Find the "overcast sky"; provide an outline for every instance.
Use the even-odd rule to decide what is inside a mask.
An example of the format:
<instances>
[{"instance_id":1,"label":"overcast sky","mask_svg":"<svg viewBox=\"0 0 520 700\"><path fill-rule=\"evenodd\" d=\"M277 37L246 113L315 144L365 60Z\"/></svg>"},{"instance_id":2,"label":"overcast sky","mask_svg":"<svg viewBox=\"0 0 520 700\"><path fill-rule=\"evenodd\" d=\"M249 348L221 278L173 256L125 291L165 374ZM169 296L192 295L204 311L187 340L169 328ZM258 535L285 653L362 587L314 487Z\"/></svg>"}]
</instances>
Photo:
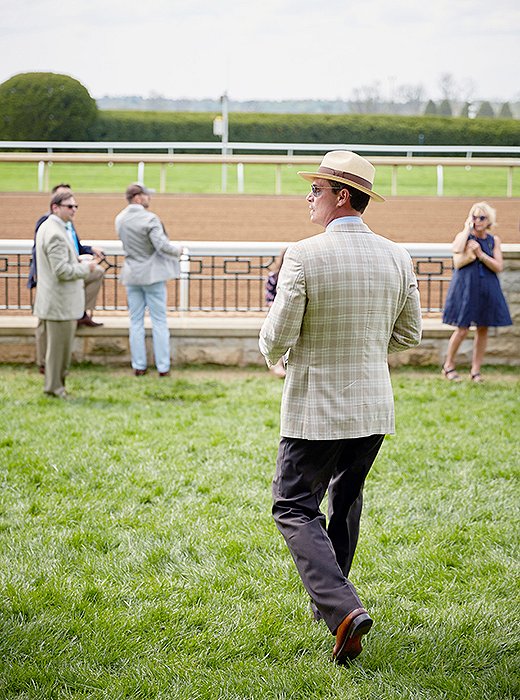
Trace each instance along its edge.
<instances>
[{"instance_id":1,"label":"overcast sky","mask_svg":"<svg viewBox=\"0 0 520 700\"><path fill-rule=\"evenodd\" d=\"M424 98L441 98L440 75L450 73L461 96L466 88L474 98L509 100L520 99L520 3L516 0L422 0L247 0L95 0L66 2L55 0L2 0L0 83L19 72L48 71L69 74L85 85L93 97L159 94L169 98L217 98L226 90L231 99L347 99L353 97L354 90L377 84L382 98L392 98L400 85L424 85Z\"/></svg>"}]
</instances>

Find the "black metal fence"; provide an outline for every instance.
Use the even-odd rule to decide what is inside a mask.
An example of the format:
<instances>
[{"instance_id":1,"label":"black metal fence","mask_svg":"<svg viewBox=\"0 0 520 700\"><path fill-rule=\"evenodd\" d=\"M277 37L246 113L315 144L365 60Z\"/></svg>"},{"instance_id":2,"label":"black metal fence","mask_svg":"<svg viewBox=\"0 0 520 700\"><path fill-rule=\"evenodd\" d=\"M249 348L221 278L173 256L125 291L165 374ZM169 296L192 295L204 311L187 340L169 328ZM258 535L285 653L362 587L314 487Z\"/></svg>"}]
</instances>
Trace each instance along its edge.
<instances>
[{"instance_id":1,"label":"black metal fence","mask_svg":"<svg viewBox=\"0 0 520 700\"><path fill-rule=\"evenodd\" d=\"M217 252L210 254L191 253L183 256L181 263L181 279L168 282L168 311L201 312L223 312L236 313L265 311L265 281L276 254L221 254ZM30 253L12 253L3 251L0 240L0 311L12 311L20 313L31 313L34 300L34 290L26 288L30 262ZM446 245L446 253L442 255L412 255L419 285L423 313L438 312L442 310L453 269L452 260ZM127 309L125 288L119 281L120 270L124 259L123 255L109 254L102 264L106 270L102 287L98 300L97 309L107 311L123 311Z\"/></svg>"}]
</instances>

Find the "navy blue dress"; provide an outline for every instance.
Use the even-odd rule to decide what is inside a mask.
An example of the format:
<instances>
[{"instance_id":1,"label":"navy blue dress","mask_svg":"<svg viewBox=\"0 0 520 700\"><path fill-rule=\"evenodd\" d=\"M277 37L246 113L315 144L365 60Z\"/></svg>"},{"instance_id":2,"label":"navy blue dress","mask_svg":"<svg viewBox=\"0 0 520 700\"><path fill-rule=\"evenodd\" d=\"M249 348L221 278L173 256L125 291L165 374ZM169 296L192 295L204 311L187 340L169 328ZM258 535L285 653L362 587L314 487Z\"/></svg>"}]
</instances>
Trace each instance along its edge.
<instances>
[{"instance_id":1,"label":"navy blue dress","mask_svg":"<svg viewBox=\"0 0 520 700\"><path fill-rule=\"evenodd\" d=\"M491 327L512 325L512 321L506 301L502 292L497 274L477 259L471 263L459 269L454 270L448 291L443 316L443 323L463 328L467 328L473 325ZM484 252L493 258L494 238L490 233L483 239L470 234L469 238L477 241Z\"/></svg>"}]
</instances>

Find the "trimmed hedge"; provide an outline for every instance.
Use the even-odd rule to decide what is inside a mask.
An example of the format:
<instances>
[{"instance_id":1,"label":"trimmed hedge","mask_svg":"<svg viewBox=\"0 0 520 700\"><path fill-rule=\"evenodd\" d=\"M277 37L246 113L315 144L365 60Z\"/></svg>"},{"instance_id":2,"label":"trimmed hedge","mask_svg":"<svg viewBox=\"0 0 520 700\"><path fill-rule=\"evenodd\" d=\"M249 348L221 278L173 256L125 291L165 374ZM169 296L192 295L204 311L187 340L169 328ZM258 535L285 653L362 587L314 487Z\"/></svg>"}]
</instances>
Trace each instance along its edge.
<instances>
[{"instance_id":1,"label":"trimmed hedge","mask_svg":"<svg viewBox=\"0 0 520 700\"><path fill-rule=\"evenodd\" d=\"M406 145L474 145L511 146L520 144L520 121L513 119L474 119L433 116L406 117L395 115L324 115L235 113L229 115L229 141L273 143L344 143ZM94 130L94 140L121 141L213 141L218 145L221 140L213 135L213 123L216 113L102 111Z\"/></svg>"},{"instance_id":2,"label":"trimmed hedge","mask_svg":"<svg viewBox=\"0 0 520 700\"><path fill-rule=\"evenodd\" d=\"M94 140L99 141L214 141L219 144L221 139L213 135L213 121L217 113L179 112L107 111L100 111L95 128Z\"/></svg>"},{"instance_id":3,"label":"trimmed hedge","mask_svg":"<svg viewBox=\"0 0 520 700\"><path fill-rule=\"evenodd\" d=\"M0 85L0 138L4 140L37 140L80 141L92 138L90 129L95 124L98 111L96 103L82 84L70 76L52 73L36 72L15 75Z\"/></svg>"}]
</instances>

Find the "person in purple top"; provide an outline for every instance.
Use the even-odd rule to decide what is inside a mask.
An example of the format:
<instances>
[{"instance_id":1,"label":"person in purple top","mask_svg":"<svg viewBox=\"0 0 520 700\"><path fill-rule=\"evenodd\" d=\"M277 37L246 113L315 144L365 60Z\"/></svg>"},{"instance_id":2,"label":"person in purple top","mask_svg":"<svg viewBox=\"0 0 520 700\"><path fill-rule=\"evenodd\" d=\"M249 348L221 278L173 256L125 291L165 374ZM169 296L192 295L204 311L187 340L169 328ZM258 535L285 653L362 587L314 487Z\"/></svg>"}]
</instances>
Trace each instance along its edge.
<instances>
[{"instance_id":1,"label":"person in purple top","mask_svg":"<svg viewBox=\"0 0 520 700\"><path fill-rule=\"evenodd\" d=\"M283 261L286 249L282 249L279 255L275 259L269 270L269 274L265 286L265 298L267 306L270 307L273 303L276 296L278 277ZM276 376L283 379L286 375L285 366L285 358L283 357L269 369Z\"/></svg>"}]
</instances>

